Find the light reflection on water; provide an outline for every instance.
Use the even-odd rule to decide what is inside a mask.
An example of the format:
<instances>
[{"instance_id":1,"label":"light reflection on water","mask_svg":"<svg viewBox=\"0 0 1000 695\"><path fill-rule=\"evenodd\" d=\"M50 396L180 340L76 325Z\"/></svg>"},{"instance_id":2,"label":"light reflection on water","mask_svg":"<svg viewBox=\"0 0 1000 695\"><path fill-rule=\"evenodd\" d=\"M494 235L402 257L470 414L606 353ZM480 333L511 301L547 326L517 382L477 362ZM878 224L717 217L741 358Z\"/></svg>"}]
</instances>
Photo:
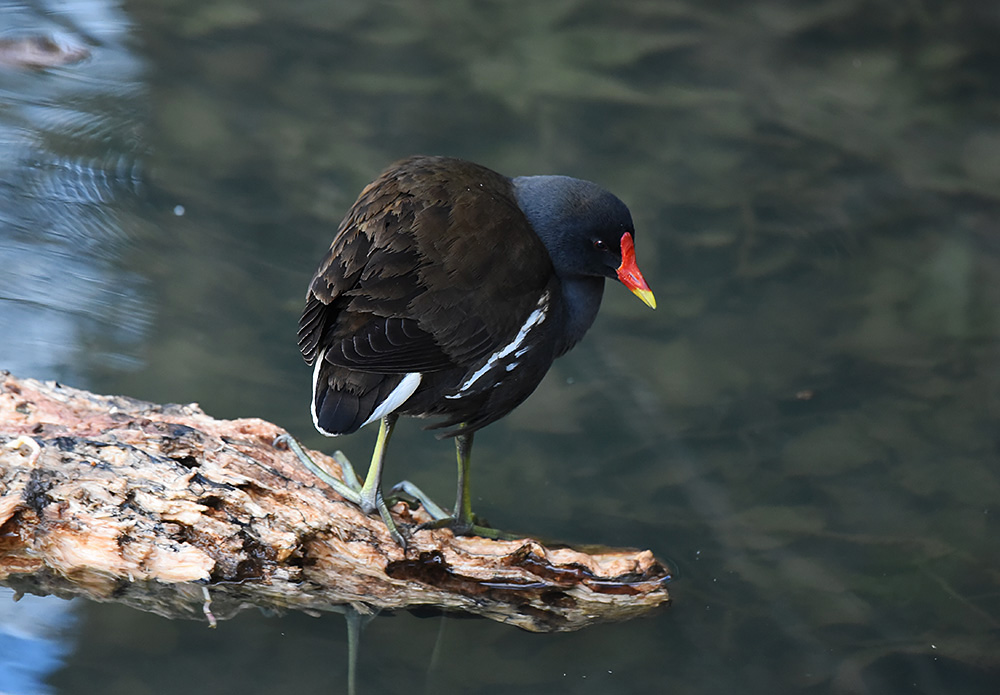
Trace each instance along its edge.
<instances>
[{"instance_id":1,"label":"light reflection on water","mask_svg":"<svg viewBox=\"0 0 1000 695\"><path fill-rule=\"evenodd\" d=\"M41 72L0 59L0 287L0 367L15 373L87 384L87 372L100 364L116 370L139 368L137 349L145 335L144 278L120 266L120 255L130 241L128 212L141 181L139 128L143 110L142 61L123 46L130 25L116 5L102 2L0 4L0 49L11 59L16 42L27 37L45 37L62 46L90 46L87 65ZM12 590L0 587L0 692L16 695L58 692L46 684L73 647L77 602L27 596L14 603Z\"/></svg>"},{"instance_id":2,"label":"light reflection on water","mask_svg":"<svg viewBox=\"0 0 1000 695\"><path fill-rule=\"evenodd\" d=\"M76 620L75 611L76 602L47 597L25 596L14 602L12 590L0 586L0 692L11 695L27 695L57 692L46 684L52 672L60 667L66 654L72 650L73 642L71 638Z\"/></svg>"},{"instance_id":3,"label":"light reflection on water","mask_svg":"<svg viewBox=\"0 0 1000 695\"><path fill-rule=\"evenodd\" d=\"M661 306L653 315L619 287L609 287L597 325L525 405L478 436L473 480L477 509L496 524L579 541L650 547L679 564L672 609L653 618L566 635L532 636L480 621L426 621L405 614L372 622L361 645L361 693L425 687L436 692L910 692L987 692L997 673L997 415L1000 411L997 168L995 19L969 8L927 17L908 7L877 15L858 2L822 9L765 2L712 9L682 4L564 2L515 7L452 1L439 6L345 2L323 7L143 3L131 9L147 63L129 63L123 40L78 68L0 76L3 97L0 184L5 268L0 319L20 331L4 331L0 367L158 401L198 401L216 417L263 416L289 428L312 446L331 446L309 429L308 372L294 349L295 325L306 283L336 224L361 187L393 158L420 151L465 156L510 174L559 172L601 181L630 204L637 222L637 253ZM338 618L241 616L214 632L109 606L86 605L77 650L54 681L61 692L203 690L214 684L253 691L337 687L344 682L345 635ZM453 491L452 447L405 422L394 440L387 477L409 477L443 500ZM93 72L107 60L124 60L123 87L101 90ZM373 433L336 441L356 461L366 460Z\"/></svg>"},{"instance_id":4,"label":"light reflection on water","mask_svg":"<svg viewBox=\"0 0 1000 695\"><path fill-rule=\"evenodd\" d=\"M82 62L45 71L0 63L0 252L6 271L0 278L0 325L5 339L0 344L0 360L6 370L79 381L89 368L102 364L120 369L140 366L136 350L146 329L144 277L121 267L120 255L137 232L129 214L141 185L143 145L139 134L144 125L143 61L127 48L129 24L115 4L78 1L53 7L5 4L0 7L8 55L13 52L9 43L27 37L54 37L59 44L86 48L88 57Z\"/></svg>"}]
</instances>

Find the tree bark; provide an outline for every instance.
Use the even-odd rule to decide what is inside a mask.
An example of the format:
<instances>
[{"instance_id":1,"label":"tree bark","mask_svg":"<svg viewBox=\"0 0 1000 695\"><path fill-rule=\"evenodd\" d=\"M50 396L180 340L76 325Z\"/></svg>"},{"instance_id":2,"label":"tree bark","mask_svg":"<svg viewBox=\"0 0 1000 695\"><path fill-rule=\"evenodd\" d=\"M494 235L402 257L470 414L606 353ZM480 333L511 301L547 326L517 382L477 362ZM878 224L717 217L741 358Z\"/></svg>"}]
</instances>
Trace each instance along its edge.
<instances>
[{"instance_id":1,"label":"tree bark","mask_svg":"<svg viewBox=\"0 0 1000 695\"><path fill-rule=\"evenodd\" d=\"M300 465L292 452L274 447L273 440L285 431L260 419L215 420L194 405L156 405L123 397L105 396L0 372L0 582L21 592L119 602L170 617L226 618L249 606L310 611L335 610L346 603L363 613L423 607L478 615L533 631L568 631L597 622L628 619L668 602L668 570L647 551L603 549L589 552L546 546L530 537L513 541L454 536L448 529L413 531L406 551L392 541L380 519L343 500ZM430 519L422 512L399 504L392 511L397 524L408 528ZM335 459L310 451L317 463L338 476Z\"/></svg>"}]
</instances>

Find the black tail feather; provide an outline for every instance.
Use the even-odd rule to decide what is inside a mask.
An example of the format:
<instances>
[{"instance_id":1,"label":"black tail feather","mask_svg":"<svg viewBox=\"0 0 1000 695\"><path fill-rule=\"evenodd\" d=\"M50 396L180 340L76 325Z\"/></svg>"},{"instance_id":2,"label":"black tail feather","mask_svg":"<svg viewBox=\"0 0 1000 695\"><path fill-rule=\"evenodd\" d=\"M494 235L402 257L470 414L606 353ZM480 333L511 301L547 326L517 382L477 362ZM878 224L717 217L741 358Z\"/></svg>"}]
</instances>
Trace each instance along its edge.
<instances>
[{"instance_id":1,"label":"black tail feather","mask_svg":"<svg viewBox=\"0 0 1000 695\"><path fill-rule=\"evenodd\" d=\"M371 416L379 404L383 402L401 381L403 376L352 372L331 366L329 369L322 369L316 384L315 403L316 425L324 433L330 435L346 435L357 431Z\"/></svg>"}]
</instances>

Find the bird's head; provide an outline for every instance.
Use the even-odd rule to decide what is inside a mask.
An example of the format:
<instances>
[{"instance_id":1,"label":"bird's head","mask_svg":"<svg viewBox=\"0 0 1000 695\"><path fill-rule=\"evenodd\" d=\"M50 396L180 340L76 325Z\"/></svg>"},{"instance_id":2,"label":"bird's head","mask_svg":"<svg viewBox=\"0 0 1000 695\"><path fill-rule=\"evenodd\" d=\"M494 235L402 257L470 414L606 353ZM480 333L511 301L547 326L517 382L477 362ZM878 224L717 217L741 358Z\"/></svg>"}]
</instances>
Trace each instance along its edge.
<instances>
[{"instance_id":1,"label":"bird's head","mask_svg":"<svg viewBox=\"0 0 1000 695\"><path fill-rule=\"evenodd\" d=\"M655 298L637 266L634 247L635 232L630 212L625 204L613 194L591 182L564 176L530 176L513 179L518 204L548 251L557 274L561 277L586 276L607 277L619 280L652 309L656 306Z\"/></svg>"}]
</instances>

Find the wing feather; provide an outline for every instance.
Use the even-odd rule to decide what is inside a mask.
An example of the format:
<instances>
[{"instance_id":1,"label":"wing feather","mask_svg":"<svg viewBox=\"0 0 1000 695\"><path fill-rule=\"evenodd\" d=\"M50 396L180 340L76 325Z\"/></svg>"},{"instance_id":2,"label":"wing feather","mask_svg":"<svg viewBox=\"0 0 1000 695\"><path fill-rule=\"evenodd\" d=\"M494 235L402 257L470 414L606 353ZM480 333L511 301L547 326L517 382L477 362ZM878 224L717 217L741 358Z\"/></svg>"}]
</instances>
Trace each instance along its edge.
<instances>
[{"instance_id":1,"label":"wing feather","mask_svg":"<svg viewBox=\"0 0 1000 695\"><path fill-rule=\"evenodd\" d=\"M306 362L313 363L320 348L326 350L325 359L335 365L356 371L395 374L447 370L487 356L510 340L534 306L552 273L548 255L516 203L510 179L472 163L436 157L416 157L394 164L364 190L345 218L329 250L313 278L299 326L299 345Z\"/></svg>"}]
</instances>

